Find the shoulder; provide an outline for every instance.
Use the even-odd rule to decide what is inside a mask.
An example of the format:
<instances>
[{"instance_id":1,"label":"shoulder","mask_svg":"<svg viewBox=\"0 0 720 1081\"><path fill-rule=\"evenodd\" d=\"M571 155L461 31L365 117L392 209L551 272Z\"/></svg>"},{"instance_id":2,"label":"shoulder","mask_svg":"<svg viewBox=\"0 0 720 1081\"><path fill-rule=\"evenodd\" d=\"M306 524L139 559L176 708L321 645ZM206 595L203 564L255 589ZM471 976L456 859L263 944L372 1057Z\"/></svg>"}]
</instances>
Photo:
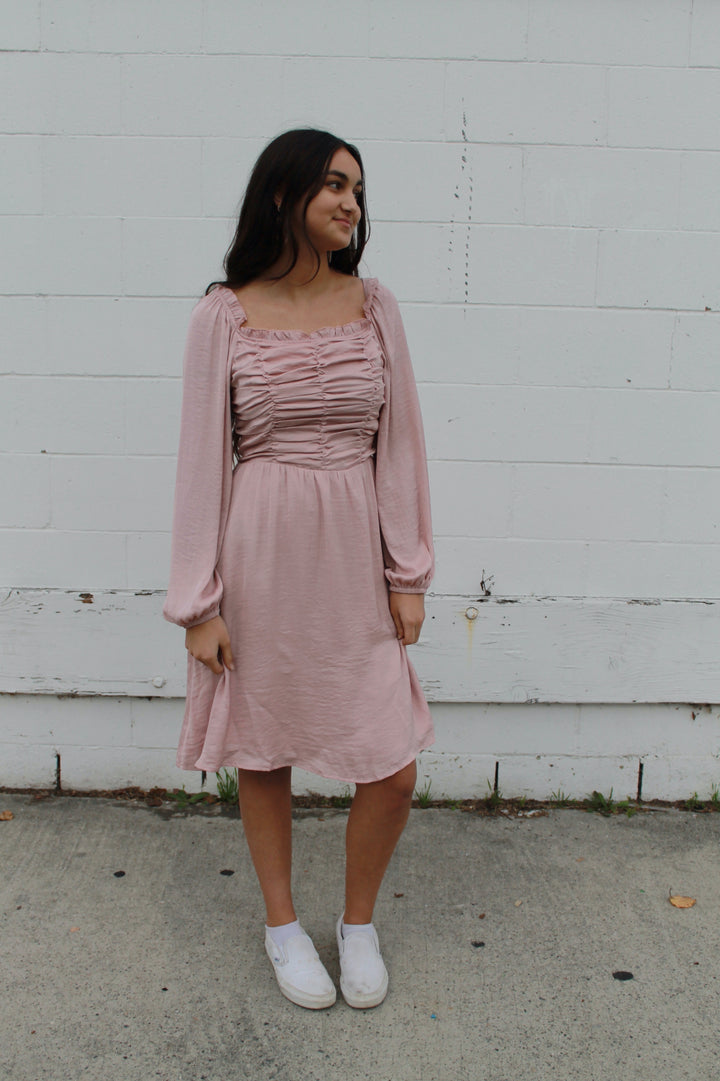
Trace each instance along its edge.
<instances>
[{"instance_id":1,"label":"shoulder","mask_svg":"<svg viewBox=\"0 0 720 1081\"><path fill-rule=\"evenodd\" d=\"M332 270L328 292L330 300L334 300L340 307L353 306L366 308L369 296L368 291L368 283L373 279L364 279L358 276L344 273L337 270Z\"/></svg>"},{"instance_id":2,"label":"shoulder","mask_svg":"<svg viewBox=\"0 0 720 1081\"><path fill-rule=\"evenodd\" d=\"M399 305L394 293L383 283L376 278L367 278L363 280L366 293L375 306L381 309L399 311Z\"/></svg>"},{"instance_id":3,"label":"shoulder","mask_svg":"<svg viewBox=\"0 0 720 1081\"><path fill-rule=\"evenodd\" d=\"M367 311L379 327L388 335L402 328L402 319L398 302L393 292L379 280L374 278L363 279L365 286Z\"/></svg>"},{"instance_id":4,"label":"shoulder","mask_svg":"<svg viewBox=\"0 0 720 1081\"><path fill-rule=\"evenodd\" d=\"M397 304L396 298L389 288L376 278L361 278L367 299L371 300L378 305Z\"/></svg>"},{"instance_id":5,"label":"shoulder","mask_svg":"<svg viewBox=\"0 0 720 1081\"><path fill-rule=\"evenodd\" d=\"M201 320L211 314L216 315L224 309L224 299L222 295L226 290L220 287L215 287L208 293L200 298L195 304L191 312L191 321L197 319Z\"/></svg>"},{"instance_id":6,"label":"shoulder","mask_svg":"<svg viewBox=\"0 0 720 1081\"><path fill-rule=\"evenodd\" d=\"M232 325L233 321L232 302L234 295L224 287L215 287L207 294L198 300L191 312L189 326L190 333L206 333L214 329Z\"/></svg>"}]
</instances>

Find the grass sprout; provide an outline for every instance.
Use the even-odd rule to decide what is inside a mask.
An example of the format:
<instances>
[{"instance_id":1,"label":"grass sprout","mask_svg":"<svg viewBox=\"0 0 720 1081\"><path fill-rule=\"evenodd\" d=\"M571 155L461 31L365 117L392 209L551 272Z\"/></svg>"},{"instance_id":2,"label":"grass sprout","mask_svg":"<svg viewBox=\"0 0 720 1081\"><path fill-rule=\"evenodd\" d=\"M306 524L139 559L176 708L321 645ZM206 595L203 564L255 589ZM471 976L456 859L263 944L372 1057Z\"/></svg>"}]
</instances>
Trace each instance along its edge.
<instances>
[{"instance_id":1,"label":"grass sprout","mask_svg":"<svg viewBox=\"0 0 720 1081\"><path fill-rule=\"evenodd\" d=\"M431 781L427 780L422 788L415 788L415 797L417 800L420 807L425 808L429 807L431 802Z\"/></svg>"},{"instance_id":2,"label":"grass sprout","mask_svg":"<svg viewBox=\"0 0 720 1081\"><path fill-rule=\"evenodd\" d=\"M239 796L238 783L238 773L236 768L231 771L223 768L222 773L216 772L216 780L218 796L222 803L237 804Z\"/></svg>"}]
</instances>

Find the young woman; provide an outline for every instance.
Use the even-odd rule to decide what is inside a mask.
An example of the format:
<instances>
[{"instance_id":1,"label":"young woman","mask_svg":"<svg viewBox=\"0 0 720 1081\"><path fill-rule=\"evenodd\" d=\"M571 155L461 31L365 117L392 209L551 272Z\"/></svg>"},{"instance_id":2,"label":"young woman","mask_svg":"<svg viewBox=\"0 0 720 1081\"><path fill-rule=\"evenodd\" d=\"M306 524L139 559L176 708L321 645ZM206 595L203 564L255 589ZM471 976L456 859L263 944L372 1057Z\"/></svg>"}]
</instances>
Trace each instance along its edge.
<instances>
[{"instance_id":1,"label":"young woman","mask_svg":"<svg viewBox=\"0 0 720 1081\"><path fill-rule=\"evenodd\" d=\"M186 629L188 657L187 703L177 758L179 768L213 771L237 766L243 826L266 905L266 947L283 994L303 1007L324 1008L335 1002L335 988L297 917L291 893L291 766L356 784L346 835L345 908L336 925L343 997L352 1007L373 1007L384 999L389 981L371 918L381 881L407 819L416 778L415 755L434 741L430 714L405 647L417 641L424 618L424 595L434 571L426 461L420 409L396 299L376 280L356 276L367 235L362 161L356 148L325 132L310 129L285 132L264 149L251 175L221 283L213 283L192 313L186 349L170 582L163 615Z\"/></svg>"}]
</instances>

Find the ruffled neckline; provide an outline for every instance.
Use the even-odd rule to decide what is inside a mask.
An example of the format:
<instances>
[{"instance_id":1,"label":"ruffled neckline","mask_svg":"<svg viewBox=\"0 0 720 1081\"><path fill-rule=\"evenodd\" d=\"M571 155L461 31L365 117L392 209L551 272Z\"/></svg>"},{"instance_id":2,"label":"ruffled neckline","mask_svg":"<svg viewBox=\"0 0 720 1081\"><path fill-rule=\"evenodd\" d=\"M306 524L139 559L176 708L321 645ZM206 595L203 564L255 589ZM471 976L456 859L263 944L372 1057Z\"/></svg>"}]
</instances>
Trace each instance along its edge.
<instances>
[{"instance_id":1,"label":"ruffled neckline","mask_svg":"<svg viewBox=\"0 0 720 1081\"><path fill-rule=\"evenodd\" d=\"M224 285L217 286L215 290L233 314L236 325L243 335L252 338L270 340L311 340L315 338L330 338L354 335L369 328L371 324L371 308L376 295L378 279L372 278L361 278L365 295L362 307L364 316L341 325L321 327L309 332L291 329L275 329L251 327L246 325L247 315L241 303L232 289Z\"/></svg>"}]
</instances>

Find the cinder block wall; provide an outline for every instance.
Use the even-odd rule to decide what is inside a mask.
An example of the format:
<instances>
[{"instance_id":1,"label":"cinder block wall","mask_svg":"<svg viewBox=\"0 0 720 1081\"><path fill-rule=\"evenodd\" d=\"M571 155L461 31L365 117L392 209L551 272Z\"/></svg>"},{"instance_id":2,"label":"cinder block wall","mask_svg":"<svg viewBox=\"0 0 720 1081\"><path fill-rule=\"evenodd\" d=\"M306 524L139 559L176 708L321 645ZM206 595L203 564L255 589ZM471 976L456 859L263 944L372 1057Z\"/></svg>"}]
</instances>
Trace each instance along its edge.
<instances>
[{"instance_id":1,"label":"cinder block wall","mask_svg":"<svg viewBox=\"0 0 720 1081\"><path fill-rule=\"evenodd\" d=\"M85 0L4 1L0 66L2 378L0 400L1 653L0 784L52 784L60 760L62 783L79 787L196 782L173 767L184 674L182 635L159 618L167 571L183 342L192 305L219 271L248 169L268 137L294 125L325 126L358 143L365 155L373 233L364 271L393 287L402 304L420 386L430 457L438 565L423 643L412 652L435 712L439 744L422 762L435 794L484 794L497 764L504 794L583 794L592 787L635 795L642 763L642 795L675 798L720 782L718 636L720 477L720 5L713 0L466 0L347 4L179 0L114 5Z\"/></svg>"}]
</instances>

